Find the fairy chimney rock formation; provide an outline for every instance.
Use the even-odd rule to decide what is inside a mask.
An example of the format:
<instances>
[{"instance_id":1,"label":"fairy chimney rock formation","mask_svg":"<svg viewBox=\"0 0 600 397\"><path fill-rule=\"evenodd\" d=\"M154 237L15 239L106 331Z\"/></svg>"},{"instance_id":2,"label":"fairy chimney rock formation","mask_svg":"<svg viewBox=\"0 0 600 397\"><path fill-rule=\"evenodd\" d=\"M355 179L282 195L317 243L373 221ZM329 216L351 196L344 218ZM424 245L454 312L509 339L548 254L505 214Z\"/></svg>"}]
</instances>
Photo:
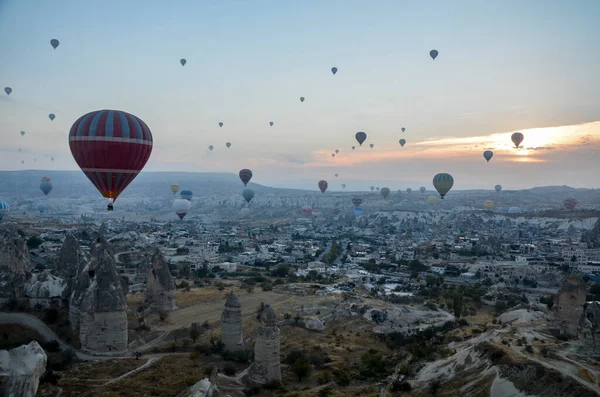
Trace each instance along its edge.
<instances>
[{"instance_id":1,"label":"fairy chimney rock formation","mask_svg":"<svg viewBox=\"0 0 600 397\"><path fill-rule=\"evenodd\" d=\"M260 325L257 332L257 336L255 346L255 358L249 369L248 374L250 381L260 384L268 384L274 382L281 381L280 354L280 330L277 324L277 317L270 305L266 305L260 317Z\"/></svg>"},{"instance_id":2,"label":"fairy chimney rock formation","mask_svg":"<svg viewBox=\"0 0 600 397\"><path fill-rule=\"evenodd\" d=\"M95 270L87 272L91 284L81 299L80 314L80 340L82 349L95 352L123 351L127 349L128 339L127 308L125 295L122 288L121 279L116 269L113 257L104 247L95 247L94 256L92 260Z\"/></svg>"},{"instance_id":3,"label":"fairy chimney rock formation","mask_svg":"<svg viewBox=\"0 0 600 397\"><path fill-rule=\"evenodd\" d=\"M38 387L40 379L46 371L47 355L37 342L33 341L27 345L23 345L11 350L0 350L0 395L8 397L35 397Z\"/></svg>"},{"instance_id":4,"label":"fairy chimney rock formation","mask_svg":"<svg viewBox=\"0 0 600 397\"><path fill-rule=\"evenodd\" d=\"M20 298L23 294L24 285L31 267L28 251L25 240L14 228L5 228L0 230L0 305L12 299Z\"/></svg>"},{"instance_id":5,"label":"fairy chimney rock formation","mask_svg":"<svg viewBox=\"0 0 600 397\"><path fill-rule=\"evenodd\" d=\"M221 341L223 344L225 350L234 351L243 349L242 328L242 317L241 306L238 298L234 292L230 292L227 297L224 310L221 317L222 322L221 329Z\"/></svg>"},{"instance_id":6,"label":"fairy chimney rock formation","mask_svg":"<svg viewBox=\"0 0 600 397\"><path fill-rule=\"evenodd\" d=\"M574 276L570 276L565 281L559 293L556 306L556 315L560 326L568 336L572 337L577 336L577 331L581 320L584 314L584 305L586 302L586 284L581 278Z\"/></svg>"},{"instance_id":7,"label":"fairy chimney rock formation","mask_svg":"<svg viewBox=\"0 0 600 397\"><path fill-rule=\"evenodd\" d=\"M168 266L160 249L156 248L153 254L148 270L145 298L146 303L154 310L160 312L167 312L174 311L176 307L174 294L175 292L175 283Z\"/></svg>"},{"instance_id":8,"label":"fairy chimney rock formation","mask_svg":"<svg viewBox=\"0 0 600 397\"><path fill-rule=\"evenodd\" d=\"M66 280L76 277L81 261L81 249L77 240L73 234L68 234L66 237L60 250L59 256L55 268L55 273L60 277Z\"/></svg>"}]
</instances>

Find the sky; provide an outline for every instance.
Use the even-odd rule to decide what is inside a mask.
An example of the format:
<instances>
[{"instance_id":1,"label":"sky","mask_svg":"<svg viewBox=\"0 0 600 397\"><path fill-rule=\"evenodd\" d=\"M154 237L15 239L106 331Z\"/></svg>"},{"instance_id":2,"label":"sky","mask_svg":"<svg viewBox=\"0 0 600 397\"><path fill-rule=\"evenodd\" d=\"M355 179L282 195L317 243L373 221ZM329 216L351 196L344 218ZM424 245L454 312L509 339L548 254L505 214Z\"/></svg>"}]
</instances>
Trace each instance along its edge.
<instances>
[{"instance_id":1,"label":"sky","mask_svg":"<svg viewBox=\"0 0 600 397\"><path fill-rule=\"evenodd\" d=\"M455 189L490 188L499 183L507 190L547 185L600 188L600 23L600 2L595 0L563 1L552 0L370 1L340 0L270 1L160 1L0 0L0 87L12 87L11 95L0 94L0 170L39 169L78 170L68 147L68 129L81 115L97 109L120 109L138 116L150 127L154 140L153 152L145 171L236 172L245 167L254 170L253 182L270 186L316 189L318 180L327 179L331 190L341 190L341 183L356 191L374 185L396 189L432 187L432 177L442 171L454 175ZM519 130L526 136L521 149L513 149L509 136ZM369 137L361 148L353 138L357 131L365 131ZM482 154L486 148L495 152L488 164ZM49 43L54 37L61 43L55 51ZM440 51L434 62L429 55L431 48ZM407 143L402 148L397 141L403 137ZM188 60L182 68L180 58ZM336 76L329 70L338 67Z\"/></svg>"}]
</instances>

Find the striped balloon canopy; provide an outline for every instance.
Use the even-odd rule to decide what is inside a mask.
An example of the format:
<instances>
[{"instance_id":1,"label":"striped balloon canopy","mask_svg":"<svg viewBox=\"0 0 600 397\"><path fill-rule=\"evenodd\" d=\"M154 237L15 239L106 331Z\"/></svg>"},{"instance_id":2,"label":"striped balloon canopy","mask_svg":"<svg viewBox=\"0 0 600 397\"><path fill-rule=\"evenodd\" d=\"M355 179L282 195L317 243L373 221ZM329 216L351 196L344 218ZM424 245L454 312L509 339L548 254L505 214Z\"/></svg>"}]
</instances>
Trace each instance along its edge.
<instances>
[{"instance_id":1,"label":"striped balloon canopy","mask_svg":"<svg viewBox=\"0 0 600 397\"><path fill-rule=\"evenodd\" d=\"M8 203L4 202L0 202L0 220L1 222L6 215L7 215L10 210L10 207Z\"/></svg>"},{"instance_id":2,"label":"striped balloon canopy","mask_svg":"<svg viewBox=\"0 0 600 397\"><path fill-rule=\"evenodd\" d=\"M444 173L440 173L435 175L433 179L433 184L436 189L440 195L441 198L444 199L444 197L450 190L453 186L454 182L453 178L450 174Z\"/></svg>"},{"instance_id":3,"label":"striped balloon canopy","mask_svg":"<svg viewBox=\"0 0 600 397\"><path fill-rule=\"evenodd\" d=\"M247 186L247 184L251 179L253 175L252 171L248 169L243 169L239 171L239 176L240 180L244 183L244 186Z\"/></svg>"},{"instance_id":4,"label":"striped balloon canopy","mask_svg":"<svg viewBox=\"0 0 600 397\"><path fill-rule=\"evenodd\" d=\"M150 129L142 120L135 116L126 112L117 110L98 110L86 114L77 119L71 128L69 135L69 144L73 157L84 173L102 195L114 202L118 197L143 169L152 152L153 144L153 139Z\"/></svg>"}]
</instances>

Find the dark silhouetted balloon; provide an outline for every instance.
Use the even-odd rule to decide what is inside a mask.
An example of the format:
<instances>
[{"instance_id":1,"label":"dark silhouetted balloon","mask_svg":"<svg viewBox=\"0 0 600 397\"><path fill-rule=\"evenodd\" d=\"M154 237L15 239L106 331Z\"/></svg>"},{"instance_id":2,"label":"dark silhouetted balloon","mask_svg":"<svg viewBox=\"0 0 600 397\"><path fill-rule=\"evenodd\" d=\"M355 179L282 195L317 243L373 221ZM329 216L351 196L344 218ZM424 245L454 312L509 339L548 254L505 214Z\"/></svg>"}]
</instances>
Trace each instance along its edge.
<instances>
[{"instance_id":1,"label":"dark silhouetted balloon","mask_svg":"<svg viewBox=\"0 0 600 397\"><path fill-rule=\"evenodd\" d=\"M180 58L180 62L182 66L186 66L185 65L187 62L187 60L182 58L181 60Z\"/></svg>"},{"instance_id":2,"label":"dark silhouetted balloon","mask_svg":"<svg viewBox=\"0 0 600 397\"><path fill-rule=\"evenodd\" d=\"M50 42L50 43L54 50L55 49L60 45L59 40L55 39L51 39Z\"/></svg>"},{"instance_id":3,"label":"dark silhouetted balloon","mask_svg":"<svg viewBox=\"0 0 600 397\"><path fill-rule=\"evenodd\" d=\"M366 133L361 131L362 132L357 132L355 135L355 139L358 141L359 145L363 146L362 145L362 143L367 139L367 135Z\"/></svg>"},{"instance_id":4,"label":"dark silhouetted balloon","mask_svg":"<svg viewBox=\"0 0 600 397\"><path fill-rule=\"evenodd\" d=\"M7 95L10 95L12 91L12 88L10 87L5 87L4 90Z\"/></svg>"},{"instance_id":5,"label":"dark silhouetted balloon","mask_svg":"<svg viewBox=\"0 0 600 397\"><path fill-rule=\"evenodd\" d=\"M337 73L338 69L337 67L332 67L331 70L332 74L335 75Z\"/></svg>"},{"instance_id":6,"label":"dark silhouetted balloon","mask_svg":"<svg viewBox=\"0 0 600 397\"><path fill-rule=\"evenodd\" d=\"M430 51L430 55L433 60L435 60L439 54L440 53L436 50L434 49Z\"/></svg>"},{"instance_id":7,"label":"dark silhouetted balloon","mask_svg":"<svg viewBox=\"0 0 600 397\"><path fill-rule=\"evenodd\" d=\"M244 183L244 186L246 186L248 182L252 179L253 174L251 170L247 169L243 169L239 171L239 176L240 180Z\"/></svg>"}]
</instances>

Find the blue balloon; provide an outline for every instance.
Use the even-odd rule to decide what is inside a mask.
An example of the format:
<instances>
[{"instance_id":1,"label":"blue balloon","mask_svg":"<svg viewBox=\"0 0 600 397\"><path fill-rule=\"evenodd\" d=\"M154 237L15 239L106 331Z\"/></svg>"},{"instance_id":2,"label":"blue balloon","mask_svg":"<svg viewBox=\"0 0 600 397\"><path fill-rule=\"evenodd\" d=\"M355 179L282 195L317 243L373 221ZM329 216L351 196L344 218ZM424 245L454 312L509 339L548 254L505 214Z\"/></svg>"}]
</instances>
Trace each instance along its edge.
<instances>
[{"instance_id":1,"label":"blue balloon","mask_svg":"<svg viewBox=\"0 0 600 397\"><path fill-rule=\"evenodd\" d=\"M190 201L192 201L191 200L193 196L193 192L190 190L182 190L180 194L180 198L183 199Z\"/></svg>"}]
</instances>

